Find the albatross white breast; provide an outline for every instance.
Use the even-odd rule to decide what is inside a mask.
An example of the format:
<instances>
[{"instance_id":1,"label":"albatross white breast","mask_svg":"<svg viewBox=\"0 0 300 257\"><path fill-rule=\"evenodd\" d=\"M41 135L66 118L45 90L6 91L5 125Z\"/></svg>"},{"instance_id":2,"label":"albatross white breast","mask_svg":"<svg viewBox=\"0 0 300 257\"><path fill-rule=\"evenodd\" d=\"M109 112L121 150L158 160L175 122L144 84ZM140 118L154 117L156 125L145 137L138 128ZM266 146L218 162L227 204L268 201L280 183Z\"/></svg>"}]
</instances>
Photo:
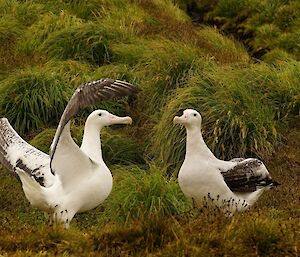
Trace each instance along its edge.
<instances>
[{"instance_id":1,"label":"albatross white breast","mask_svg":"<svg viewBox=\"0 0 300 257\"><path fill-rule=\"evenodd\" d=\"M272 180L264 164L260 160L252 158L246 159L239 158L228 161L218 160L210 150L205 143L202 136L201 129L202 117L196 110L188 109L184 111L182 116L174 118L174 123L183 124L186 128L187 135L186 144L186 153L184 161L178 175L179 184L184 194L195 202L197 206L209 206L220 209L228 216L235 212L245 210L252 206L264 191L272 186L278 185L278 183Z\"/></svg>"},{"instance_id":2,"label":"albatross white breast","mask_svg":"<svg viewBox=\"0 0 300 257\"><path fill-rule=\"evenodd\" d=\"M83 138L81 148L73 141L70 131L70 120L79 110L100 100L104 100L136 94L138 90L135 86L129 83L122 81L110 79L102 79L84 84L77 89L71 98L62 116L50 149L50 155L45 154L24 141L11 126L6 118L0 118L0 161L7 168L19 176L26 197L33 206L38 208L46 213L50 214L50 222L63 223L67 229L70 222L76 213L86 211L96 207L107 198L112 188L112 175L102 158L101 148L100 133L101 128L114 124L131 124L132 121L130 117L119 117L104 110L97 110L91 113L86 120Z\"/></svg>"}]
</instances>

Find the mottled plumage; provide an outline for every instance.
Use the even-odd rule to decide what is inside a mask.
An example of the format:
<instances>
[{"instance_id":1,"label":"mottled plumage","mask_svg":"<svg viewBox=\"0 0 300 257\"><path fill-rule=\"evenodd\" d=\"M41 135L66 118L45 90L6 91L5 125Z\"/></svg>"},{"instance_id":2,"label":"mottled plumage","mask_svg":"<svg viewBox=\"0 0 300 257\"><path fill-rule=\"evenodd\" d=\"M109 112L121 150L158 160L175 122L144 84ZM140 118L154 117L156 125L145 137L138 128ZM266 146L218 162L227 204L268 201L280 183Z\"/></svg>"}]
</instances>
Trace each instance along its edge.
<instances>
[{"instance_id":1,"label":"mottled plumage","mask_svg":"<svg viewBox=\"0 0 300 257\"><path fill-rule=\"evenodd\" d=\"M239 162L232 168L223 172L221 168L221 173L223 176L224 180L232 192L253 192L265 186L272 185L277 185L278 183L273 181L269 174L261 173L260 170L263 164L261 160L255 159L248 159Z\"/></svg>"}]
</instances>

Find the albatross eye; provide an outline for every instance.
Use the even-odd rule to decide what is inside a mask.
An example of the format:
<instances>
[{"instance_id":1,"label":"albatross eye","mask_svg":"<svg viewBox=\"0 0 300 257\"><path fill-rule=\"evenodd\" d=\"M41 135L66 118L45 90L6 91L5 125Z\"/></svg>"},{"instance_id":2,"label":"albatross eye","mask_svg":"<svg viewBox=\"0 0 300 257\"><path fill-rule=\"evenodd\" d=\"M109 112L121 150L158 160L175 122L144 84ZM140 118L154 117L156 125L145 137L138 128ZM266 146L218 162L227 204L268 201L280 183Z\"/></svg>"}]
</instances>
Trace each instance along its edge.
<instances>
[{"instance_id":1,"label":"albatross eye","mask_svg":"<svg viewBox=\"0 0 300 257\"><path fill-rule=\"evenodd\" d=\"M195 113L192 115L195 117L198 115Z\"/></svg>"},{"instance_id":2,"label":"albatross eye","mask_svg":"<svg viewBox=\"0 0 300 257\"><path fill-rule=\"evenodd\" d=\"M97 114L100 116L102 116L102 113Z\"/></svg>"}]
</instances>

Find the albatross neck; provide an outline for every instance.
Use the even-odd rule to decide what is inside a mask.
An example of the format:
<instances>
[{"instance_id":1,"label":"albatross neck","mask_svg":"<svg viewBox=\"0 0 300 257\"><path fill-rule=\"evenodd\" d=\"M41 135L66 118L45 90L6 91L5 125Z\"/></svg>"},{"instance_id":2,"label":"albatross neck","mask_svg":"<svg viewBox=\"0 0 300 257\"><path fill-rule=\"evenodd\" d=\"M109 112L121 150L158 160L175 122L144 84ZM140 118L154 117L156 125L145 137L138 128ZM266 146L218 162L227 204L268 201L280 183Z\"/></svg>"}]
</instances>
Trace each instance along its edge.
<instances>
[{"instance_id":1,"label":"albatross neck","mask_svg":"<svg viewBox=\"0 0 300 257\"><path fill-rule=\"evenodd\" d=\"M85 125L84 133L82 142L81 149L84 152L93 160L98 162L102 162L103 161L102 156L101 142L100 135L100 131L99 127L91 123L87 120L86 124Z\"/></svg>"},{"instance_id":2,"label":"albatross neck","mask_svg":"<svg viewBox=\"0 0 300 257\"><path fill-rule=\"evenodd\" d=\"M201 129L198 127L187 127L186 129L187 133L186 148L186 158L190 158L189 157L193 158L194 156L197 158L216 159L217 159L207 146L202 136Z\"/></svg>"}]
</instances>

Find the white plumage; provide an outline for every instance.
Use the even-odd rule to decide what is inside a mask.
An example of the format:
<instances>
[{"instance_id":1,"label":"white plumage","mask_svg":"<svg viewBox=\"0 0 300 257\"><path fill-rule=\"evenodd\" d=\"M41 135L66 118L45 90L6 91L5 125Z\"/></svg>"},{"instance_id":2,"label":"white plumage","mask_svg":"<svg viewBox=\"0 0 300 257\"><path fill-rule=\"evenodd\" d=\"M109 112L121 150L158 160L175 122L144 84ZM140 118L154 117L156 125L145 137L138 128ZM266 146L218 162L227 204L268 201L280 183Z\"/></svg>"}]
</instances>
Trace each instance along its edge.
<instances>
[{"instance_id":1,"label":"white plumage","mask_svg":"<svg viewBox=\"0 0 300 257\"><path fill-rule=\"evenodd\" d=\"M272 180L265 166L260 160L252 158L246 159L237 158L230 161L225 161L217 159L204 142L201 131L201 127L202 119L200 114L196 110L188 109L184 111L182 116L173 118L175 123L183 124L186 128L187 135L186 144L186 153L185 158L178 175L179 184L184 194L189 198L193 199L198 206L208 206L219 209L227 215L230 215L235 212L245 210L254 204L262 193L267 189L274 185L278 185L278 183Z\"/></svg>"},{"instance_id":2,"label":"white plumage","mask_svg":"<svg viewBox=\"0 0 300 257\"><path fill-rule=\"evenodd\" d=\"M86 211L96 207L107 198L111 191L113 182L111 173L102 158L100 137L99 133L102 128L113 124L131 124L132 120L130 117L118 117L104 110L97 110L91 113L86 120L82 144L80 148L72 139L70 131L70 118L80 109L99 100L99 98L103 100L137 93L137 89L132 85L125 82L106 79L85 84L76 90L68 104L62 117L52 144L51 146L50 155L45 154L24 141L11 126L6 118L0 118L0 160L2 164L12 171L19 175L25 195L31 205L40 209L46 213L50 214L50 222L63 223L67 229L70 222L76 213ZM92 94L91 98L87 94Z\"/></svg>"}]
</instances>

